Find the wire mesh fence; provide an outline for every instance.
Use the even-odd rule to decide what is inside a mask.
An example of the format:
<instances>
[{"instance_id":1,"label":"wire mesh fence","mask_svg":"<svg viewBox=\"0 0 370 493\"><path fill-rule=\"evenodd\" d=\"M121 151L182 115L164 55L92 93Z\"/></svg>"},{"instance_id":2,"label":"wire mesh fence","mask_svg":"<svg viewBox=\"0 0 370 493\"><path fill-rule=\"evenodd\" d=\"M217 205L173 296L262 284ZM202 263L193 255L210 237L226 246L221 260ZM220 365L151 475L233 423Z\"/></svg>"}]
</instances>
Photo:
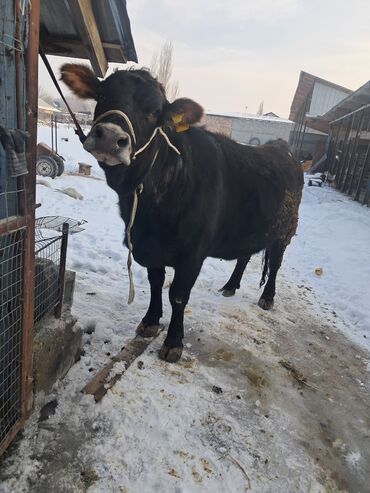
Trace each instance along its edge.
<instances>
[{"instance_id":1,"label":"wire mesh fence","mask_svg":"<svg viewBox=\"0 0 370 493\"><path fill-rule=\"evenodd\" d=\"M34 323L38 322L47 314L52 313L59 318L61 311L61 307L63 300L63 294L65 271L67 242L69 230L69 226L66 222L58 224L56 220L47 222L46 218L40 218L37 222L35 238L35 298ZM51 229L45 229L49 223L54 227Z\"/></svg>"},{"instance_id":2,"label":"wire mesh fence","mask_svg":"<svg viewBox=\"0 0 370 493\"><path fill-rule=\"evenodd\" d=\"M31 382L31 351L30 336L32 325L33 291L33 229L34 199L27 176L28 172L26 150L27 145L26 120L30 120L31 111L26 111L26 102L31 93L26 75L26 48L32 47L32 37L29 22L32 2L13 0L0 1L0 159L0 454L4 451L23 423L30 406ZM33 9L33 19L37 18L37 9Z\"/></svg>"},{"instance_id":3,"label":"wire mesh fence","mask_svg":"<svg viewBox=\"0 0 370 493\"><path fill-rule=\"evenodd\" d=\"M0 442L5 438L20 417L21 367L22 345L23 293L24 232L23 229L0 237Z\"/></svg>"},{"instance_id":4,"label":"wire mesh fence","mask_svg":"<svg viewBox=\"0 0 370 493\"><path fill-rule=\"evenodd\" d=\"M59 272L61 245L61 236L52 239L36 242L35 277L35 299L34 322L40 321L45 315L54 311L59 301Z\"/></svg>"}]
</instances>

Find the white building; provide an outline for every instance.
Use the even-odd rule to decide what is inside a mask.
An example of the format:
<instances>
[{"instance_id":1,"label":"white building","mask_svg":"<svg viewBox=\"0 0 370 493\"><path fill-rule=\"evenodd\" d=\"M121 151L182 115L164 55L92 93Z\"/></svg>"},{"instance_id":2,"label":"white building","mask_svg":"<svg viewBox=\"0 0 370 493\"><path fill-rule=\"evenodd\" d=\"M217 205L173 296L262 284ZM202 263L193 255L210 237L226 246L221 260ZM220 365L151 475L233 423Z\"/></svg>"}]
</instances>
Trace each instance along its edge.
<instances>
[{"instance_id":1,"label":"white building","mask_svg":"<svg viewBox=\"0 0 370 493\"><path fill-rule=\"evenodd\" d=\"M263 144L270 140L281 138L287 141L289 140L289 136L293 123L292 121L268 114L260 116L240 113L227 113L207 112L203 118L202 122L208 130L221 133L231 138L240 143L254 145Z\"/></svg>"}]
</instances>

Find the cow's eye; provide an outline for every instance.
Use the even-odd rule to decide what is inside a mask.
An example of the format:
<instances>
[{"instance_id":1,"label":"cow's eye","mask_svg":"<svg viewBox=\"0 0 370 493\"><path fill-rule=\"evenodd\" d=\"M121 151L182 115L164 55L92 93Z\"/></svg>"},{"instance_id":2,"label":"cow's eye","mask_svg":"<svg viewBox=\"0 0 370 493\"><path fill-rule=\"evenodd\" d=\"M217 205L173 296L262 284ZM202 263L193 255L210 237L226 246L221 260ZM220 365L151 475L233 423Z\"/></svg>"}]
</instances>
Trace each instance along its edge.
<instances>
[{"instance_id":1,"label":"cow's eye","mask_svg":"<svg viewBox=\"0 0 370 493\"><path fill-rule=\"evenodd\" d=\"M156 119L155 113L151 112L149 114L148 112L145 116L146 121L151 122L156 121L157 117Z\"/></svg>"},{"instance_id":2,"label":"cow's eye","mask_svg":"<svg viewBox=\"0 0 370 493\"><path fill-rule=\"evenodd\" d=\"M154 111L153 111L149 113L147 113L147 117L145 118L150 119L156 119L160 116L161 112L160 110L156 110Z\"/></svg>"}]
</instances>

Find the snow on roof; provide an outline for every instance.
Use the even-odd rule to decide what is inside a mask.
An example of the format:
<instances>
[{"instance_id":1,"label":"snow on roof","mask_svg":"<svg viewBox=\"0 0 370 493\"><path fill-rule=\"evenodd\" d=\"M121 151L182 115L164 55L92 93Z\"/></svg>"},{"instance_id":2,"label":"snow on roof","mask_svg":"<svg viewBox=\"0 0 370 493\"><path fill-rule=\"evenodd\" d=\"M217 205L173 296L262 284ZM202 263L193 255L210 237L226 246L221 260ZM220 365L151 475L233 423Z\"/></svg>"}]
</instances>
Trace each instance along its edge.
<instances>
[{"instance_id":1,"label":"snow on roof","mask_svg":"<svg viewBox=\"0 0 370 493\"><path fill-rule=\"evenodd\" d=\"M205 114L212 116L218 116L230 118L238 118L252 120L257 120L270 121L282 123L288 123L292 124L293 122L291 120L283 118L263 115L257 115L239 112L224 112L210 111L206 111Z\"/></svg>"}]
</instances>

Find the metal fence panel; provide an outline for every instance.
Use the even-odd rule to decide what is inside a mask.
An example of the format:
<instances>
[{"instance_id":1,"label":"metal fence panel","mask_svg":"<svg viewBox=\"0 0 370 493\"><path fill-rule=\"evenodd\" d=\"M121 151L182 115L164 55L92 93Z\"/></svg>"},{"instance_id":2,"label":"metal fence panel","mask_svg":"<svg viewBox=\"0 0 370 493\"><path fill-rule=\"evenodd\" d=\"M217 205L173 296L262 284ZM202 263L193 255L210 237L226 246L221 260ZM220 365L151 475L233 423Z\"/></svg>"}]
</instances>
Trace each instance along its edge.
<instances>
[{"instance_id":1,"label":"metal fence panel","mask_svg":"<svg viewBox=\"0 0 370 493\"><path fill-rule=\"evenodd\" d=\"M20 418L21 410L20 402L21 396L21 371L23 304L24 230L20 230L0 237L0 441L1 443Z\"/></svg>"}]
</instances>

